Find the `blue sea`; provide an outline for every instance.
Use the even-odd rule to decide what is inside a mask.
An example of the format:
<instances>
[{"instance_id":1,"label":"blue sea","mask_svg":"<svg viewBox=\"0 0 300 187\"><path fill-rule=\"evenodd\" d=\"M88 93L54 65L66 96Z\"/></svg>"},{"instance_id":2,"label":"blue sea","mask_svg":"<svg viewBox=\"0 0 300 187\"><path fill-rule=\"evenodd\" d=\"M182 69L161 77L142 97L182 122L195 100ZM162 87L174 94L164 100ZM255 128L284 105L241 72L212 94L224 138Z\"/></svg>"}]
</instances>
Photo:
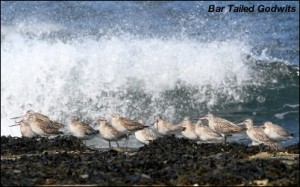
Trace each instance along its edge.
<instances>
[{"instance_id":1,"label":"blue sea","mask_svg":"<svg viewBox=\"0 0 300 187\"><path fill-rule=\"evenodd\" d=\"M255 125L260 125L267 121L271 121L294 133L295 137L283 143L284 146L299 142L299 3L295 1L275 2L244 1L210 2L170 2L166 1L160 2L99 2L61 1L25 2L1 1L1 135L21 136L19 127L7 127L15 122L9 118L23 114L30 109L43 113L58 121L68 125L72 115L78 115L88 123L99 117L108 117L113 113L136 120L141 119L151 126L157 114L177 125L186 115L195 121L209 112L236 123L242 122L246 118L253 118ZM268 7L277 6L282 7L291 6L296 8L294 12L230 12L227 7L224 12L208 12L209 5L222 6L226 7L231 4L257 7L261 5ZM107 143L100 138L89 143L101 147L107 147ZM130 142L133 147L141 145L131 135ZM248 139L239 142L247 144L251 143Z\"/></svg>"}]
</instances>

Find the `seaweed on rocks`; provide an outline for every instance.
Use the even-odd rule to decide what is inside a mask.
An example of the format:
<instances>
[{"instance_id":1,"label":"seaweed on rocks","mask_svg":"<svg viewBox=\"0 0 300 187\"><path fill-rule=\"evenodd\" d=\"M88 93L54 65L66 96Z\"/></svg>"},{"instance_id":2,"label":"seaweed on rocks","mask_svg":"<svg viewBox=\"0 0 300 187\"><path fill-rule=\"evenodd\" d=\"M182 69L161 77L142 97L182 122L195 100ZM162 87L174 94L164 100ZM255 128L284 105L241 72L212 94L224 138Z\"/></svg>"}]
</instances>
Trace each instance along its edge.
<instances>
[{"instance_id":1,"label":"seaweed on rocks","mask_svg":"<svg viewBox=\"0 0 300 187\"><path fill-rule=\"evenodd\" d=\"M286 150L290 153L294 153L299 154L299 143L297 143L292 145L291 145L287 147L286 146Z\"/></svg>"},{"instance_id":2,"label":"seaweed on rocks","mask_svg":"<svg viewBox=\"0 0 300 187\"><path fill-rule=\"evenodd\" d=\"M111 186L122 185L236 185L258 185L262 184L269 185L299 185L299 144L287 147L285 153L271 150L266 146L247 146L235 143L223 144L199 144L193 141L173 136L160 138L138 149L128 151L116 149L92 149L84 145L81 140L71 136L65 137L58 137L51 139L31 138L33 139L7 137L1 136L1 184L2 186L20 185L84 185L82 184Z\"/></svg>"},{"instance_id":3,"label":"seaweed on rocks","mask_svg":"<svg viewBox=\"0 0 300 187\"><path fill-rule=\"evenodd\" d=\"M51 139L43 137L35 137L31 138L25 137L21 137L1 136L1 156L19 154L32 154L39 153L44 151L55 150L55 151L60 150L83 150L87 149L87 146L79 139L73 136L58 136L54 138Z\"/></svg>"}]
</instances>

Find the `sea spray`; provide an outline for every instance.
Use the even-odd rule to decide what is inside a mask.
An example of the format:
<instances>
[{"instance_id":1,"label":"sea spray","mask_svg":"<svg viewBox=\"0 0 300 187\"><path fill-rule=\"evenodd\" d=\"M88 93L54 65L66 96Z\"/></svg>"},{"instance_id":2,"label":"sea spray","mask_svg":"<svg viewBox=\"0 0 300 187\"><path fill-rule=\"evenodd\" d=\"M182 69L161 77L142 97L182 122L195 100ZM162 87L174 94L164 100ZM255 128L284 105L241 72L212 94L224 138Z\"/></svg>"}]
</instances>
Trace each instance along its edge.
<instances>
[{"instance_id":1,"label":"sea spray","mask_svg":"<svg viewBox=\"0 0 300 187\"><path fill-rule=\"evenodd\" d=\"M40 111L57 119L62 111L68 115L75 113L82 113L87 117L95 117L101 115L107 115L116 112L127 115L128 105L134 104L138 111L148 110L144 104L148 102L148 107L159 108L163 107L156 104L163 93L169 90L173 90L181 84L199 89L197 94L192 96L195 101L201 103L207 103L207 107L218 104L215 94L222 94L234 103L240 99L242 90L243 82L253 79L248 75L250 70L244 63L244 56L250 53L250 47L241 42L236 41L201 43L187 40L183 41L175 40L118 38L95 40L87 38L83 42L75 40L65 43L61 41L53 42L37 39L29 39L17 33L7 36L1 44L2 78L2 120L6 120L10 117L21 114L30 108ZM147 97L138 98L125 97L131 89L136 89Z\"/></svg>"},{"instance_id":2,"label":"sea spray","mask_svg":"<svg viewBox=\"0 0 300 187\"><path fill-rule=\"evenodd\" d=\"M247 117L253 117L258 123L268 120L274 121L294 132L299 132L298 121L300 116L296 113L290 113L279 119L273 116L289 111L284 104L297 105L299 101L298 33L298 17L294 14L284 14L277 16L270 14L212 14L205 11L210 2L145 2L141 3L129 2L120 3L108 2L89 3L67 2L54 3L50 2L1 2L1 55L1 135L21 136L18 128L8 128L14 122L8 118L25 113L28 109L34 109L66 124L70 123L69 117L76 114L85 120L91 121L100 116L107 117L115 113L134 119L142 119L151 126L155 115L159 114L177 124L185 116L190 116L193 121L209 111L232 121L239 121ZM293 141L298 142L298 135Z\"/></svg>"}]
</instances>

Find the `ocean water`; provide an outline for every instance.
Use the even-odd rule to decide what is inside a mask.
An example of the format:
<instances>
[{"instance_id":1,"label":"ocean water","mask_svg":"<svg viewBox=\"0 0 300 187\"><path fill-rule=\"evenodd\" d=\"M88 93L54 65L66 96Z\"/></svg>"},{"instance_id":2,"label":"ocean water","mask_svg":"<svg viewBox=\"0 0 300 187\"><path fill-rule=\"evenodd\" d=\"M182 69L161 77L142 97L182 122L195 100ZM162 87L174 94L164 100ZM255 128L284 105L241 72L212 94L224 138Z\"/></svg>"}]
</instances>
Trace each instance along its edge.
<instances>
[{"instance_id":1,"label":"ocean water","mask_svg":"<svg viewBox=\"0 0 300 187\"><path fill-rule=\"evenodd\" d=\"M299 141L299 3L294 2L139 2L1 2L1 135L21 136L19 127L7 127L15 122L9 118L23 114L31 108L67 125L70 123L70 116L78 115L88 123L100 116L108 117L112 114L118 114L133 119L142 119L148 125L152 125L157 114L174 123L179 123L186 115L195 120L209 112L237 123L249 117L254 119L254 123L259 125L266 121L272 121L294 133L295 137L286 141L285 146ZM219 13L208 12L208 5L226 6L233 3L237 5L296 6L296 12L272 13L273 12L234 13L226 11ZM108 144L99 138L89 143L104 148ZM131 146L141 146L132 136L129 141ZM246 144L251 142L246 140Z\"/></svg>"}]
</instances>

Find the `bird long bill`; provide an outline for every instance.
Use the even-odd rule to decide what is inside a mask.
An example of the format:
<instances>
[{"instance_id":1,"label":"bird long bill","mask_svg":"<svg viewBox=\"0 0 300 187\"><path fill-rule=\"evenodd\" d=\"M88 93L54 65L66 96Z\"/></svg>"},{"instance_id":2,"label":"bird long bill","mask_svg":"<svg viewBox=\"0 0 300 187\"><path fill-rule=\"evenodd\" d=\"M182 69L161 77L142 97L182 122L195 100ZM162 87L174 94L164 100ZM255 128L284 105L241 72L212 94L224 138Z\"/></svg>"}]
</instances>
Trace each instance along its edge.
<instances>
[{"instance_id":1,"label":"bird long bill","mask_svg":"<svg viewBox=\"0 0 300 187\"><path fill-rule=\"evenodd\" d=\"M199 120L205 119L205 115L204 117L200 117Z\"/></svg>"},{"instance_id":2,"label":"bird long bill","mask_svg":"<svg viewBox=\"0 0 300 187\"><path fill-rule=\"evenodd\" d=\"M17 119L22 117L24 116L20 116L11 118L9 119Z\"/></svg>"},{"instance_id":3,"label":"bird long bill","mask_svg":"<svg viewBox=\"0 0 300 187\"><path fill-rule=\"evenodd\" d=\"M242 122L237 124L236 125L240 126L245 124Z\"/></svg>"},{"instance_id":4,"label":"bird long bill","mask_svg":"<svg viewBox=\"0 0 300 187\"><path fill-rule=\"evenodd\" d=\"M10 125L9 127L17 126L21 124L16 124L14 125Z\"/></svg>"},{"instance_id":5,"label":"bird long bill","mask_svg":"<svg viewBox=\"0 0 300 187\"><path fill-rule=\"evenodd\" d=\"M103 121L107 121L107 119L103 117L100 117L96 120L94 121L97 122L100 120Z\"/></svg>"}]
</instances>

